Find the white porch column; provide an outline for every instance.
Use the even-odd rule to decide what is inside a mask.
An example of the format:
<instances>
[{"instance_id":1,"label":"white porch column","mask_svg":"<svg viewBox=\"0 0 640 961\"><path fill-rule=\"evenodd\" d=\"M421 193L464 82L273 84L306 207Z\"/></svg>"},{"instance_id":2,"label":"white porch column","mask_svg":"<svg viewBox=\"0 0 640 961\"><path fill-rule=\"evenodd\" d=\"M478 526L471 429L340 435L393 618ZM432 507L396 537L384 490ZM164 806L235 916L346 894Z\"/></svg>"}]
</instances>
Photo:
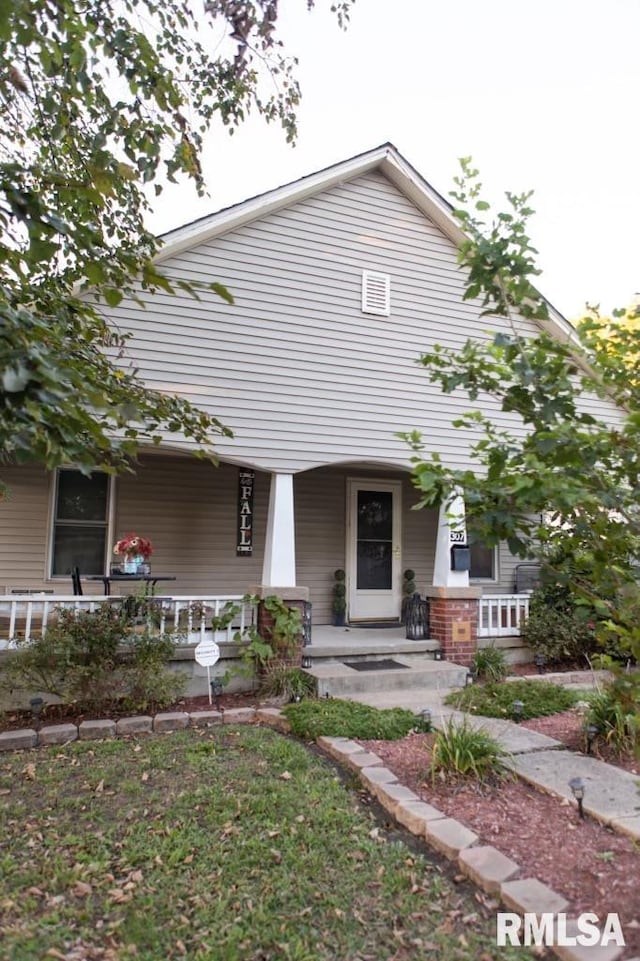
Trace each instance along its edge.
<instances>
[{"instance_id":1,"label":"white porch column","mask_svg":"<svg viewBox=\"0 0 640 961\"><path fill-rule=\"evenodd\" d=\"M296 581L294 504L293 485L293 474L272 473L271 480L264 560L263 564L262 587L296 587Z\"/></svg>"},{"instance_id":2,"label":"white porch column","mask_svg":"<svg viewBox=\"0 0 640 961\"><path fill-rule=\"evenodd\" d=\"M439 512L433 579L433 587L469 587L469 576L468 571L452 571L451 566L451 548L455 543L466 544L467 540L465 517L465 506L463 497L459 494L449 505L441 504Z\"/></svg>"}]
</instances>

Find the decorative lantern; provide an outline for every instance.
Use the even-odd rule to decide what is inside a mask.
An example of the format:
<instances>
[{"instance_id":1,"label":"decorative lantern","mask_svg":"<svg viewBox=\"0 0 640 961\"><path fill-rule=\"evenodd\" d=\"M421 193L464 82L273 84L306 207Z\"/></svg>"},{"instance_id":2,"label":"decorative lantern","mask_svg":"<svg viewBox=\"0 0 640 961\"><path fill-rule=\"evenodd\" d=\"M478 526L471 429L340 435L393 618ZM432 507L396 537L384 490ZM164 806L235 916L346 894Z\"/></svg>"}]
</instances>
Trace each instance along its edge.
<instances>
[{"instance_id":1,"label":"decorative lantern","mask_svg":"<svg viewBox=\"0 0 640 961\"><path fill-rule=\"evenodd\" d=\"M405 610L406 624L406 638L412 640L421 640L427 638L428 626L428 611L427 602L421 598L420 594L416 592L408 599Z\"/></svg>"}]
</instances>

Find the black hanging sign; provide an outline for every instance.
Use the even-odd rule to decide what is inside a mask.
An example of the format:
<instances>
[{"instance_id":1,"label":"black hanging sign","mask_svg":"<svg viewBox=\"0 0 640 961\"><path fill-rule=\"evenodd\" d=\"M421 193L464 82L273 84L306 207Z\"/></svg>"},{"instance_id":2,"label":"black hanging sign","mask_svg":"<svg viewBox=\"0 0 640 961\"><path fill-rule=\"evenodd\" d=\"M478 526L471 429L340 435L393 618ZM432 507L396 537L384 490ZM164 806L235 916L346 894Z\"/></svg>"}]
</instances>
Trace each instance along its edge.
<instances>
[{"instance_id":1,"label":"black hanging sign","mask_svg":"<svg viewBox=\"0 0 640 961\"><path fill-rule=\"evenodd\" d=\"M239 483L238 490L238 526L236 556L251 556L253 547L253 503L255 472L251 470L240 468L238 474Z\"/></svg>"}]
</instances>

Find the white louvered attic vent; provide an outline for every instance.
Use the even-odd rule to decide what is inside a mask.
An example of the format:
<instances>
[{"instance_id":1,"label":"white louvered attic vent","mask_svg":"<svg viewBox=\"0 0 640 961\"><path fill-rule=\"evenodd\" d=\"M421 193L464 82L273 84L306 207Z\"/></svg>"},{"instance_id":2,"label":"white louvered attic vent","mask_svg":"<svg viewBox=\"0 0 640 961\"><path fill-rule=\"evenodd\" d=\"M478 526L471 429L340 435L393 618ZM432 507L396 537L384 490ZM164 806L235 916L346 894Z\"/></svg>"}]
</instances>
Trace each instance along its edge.
<instances>
[{"instance_id":1,"label":"white louvered attic vent","mask_svg":"<svg viewBox=\"0 0 640 961\"><path fill-rule=\"evenodd\" d=\"M369 271L363 271L362 278L362 313L390 316L390 275Z\"/></svg>"}]
</instances>

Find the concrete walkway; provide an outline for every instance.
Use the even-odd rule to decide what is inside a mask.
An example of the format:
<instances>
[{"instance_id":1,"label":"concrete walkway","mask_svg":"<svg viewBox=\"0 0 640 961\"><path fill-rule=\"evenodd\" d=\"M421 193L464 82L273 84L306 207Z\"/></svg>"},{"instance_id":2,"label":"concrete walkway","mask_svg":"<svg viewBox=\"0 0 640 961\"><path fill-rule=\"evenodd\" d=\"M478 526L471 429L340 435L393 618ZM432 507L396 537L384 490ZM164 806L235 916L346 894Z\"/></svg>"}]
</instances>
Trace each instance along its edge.
<instances>
[{"instance_id":1,"label":"concrete walkway","mask_svg":"<svg viewBox=\"0 0 640 961\"><path fill-rule=\"evenodd\" d=\"M378 707L403 707L418 713L426 709L430 709L434 728L441 729L449 722L460 723L465 719L475 728L484 730L498 742L506 754L505 764L525 780L543 791L552 793L564 798L574 799L568 782L571 778L581 777L585 786L583 805L585 812L601 822L640 841L640 773L635 775L595 758L570 751L561 742L508 720L489 718L457 711L443 703L448 691L421 690L379 692L373 694L353 695L350 699Z\"/></svg>"}]
</instances>

